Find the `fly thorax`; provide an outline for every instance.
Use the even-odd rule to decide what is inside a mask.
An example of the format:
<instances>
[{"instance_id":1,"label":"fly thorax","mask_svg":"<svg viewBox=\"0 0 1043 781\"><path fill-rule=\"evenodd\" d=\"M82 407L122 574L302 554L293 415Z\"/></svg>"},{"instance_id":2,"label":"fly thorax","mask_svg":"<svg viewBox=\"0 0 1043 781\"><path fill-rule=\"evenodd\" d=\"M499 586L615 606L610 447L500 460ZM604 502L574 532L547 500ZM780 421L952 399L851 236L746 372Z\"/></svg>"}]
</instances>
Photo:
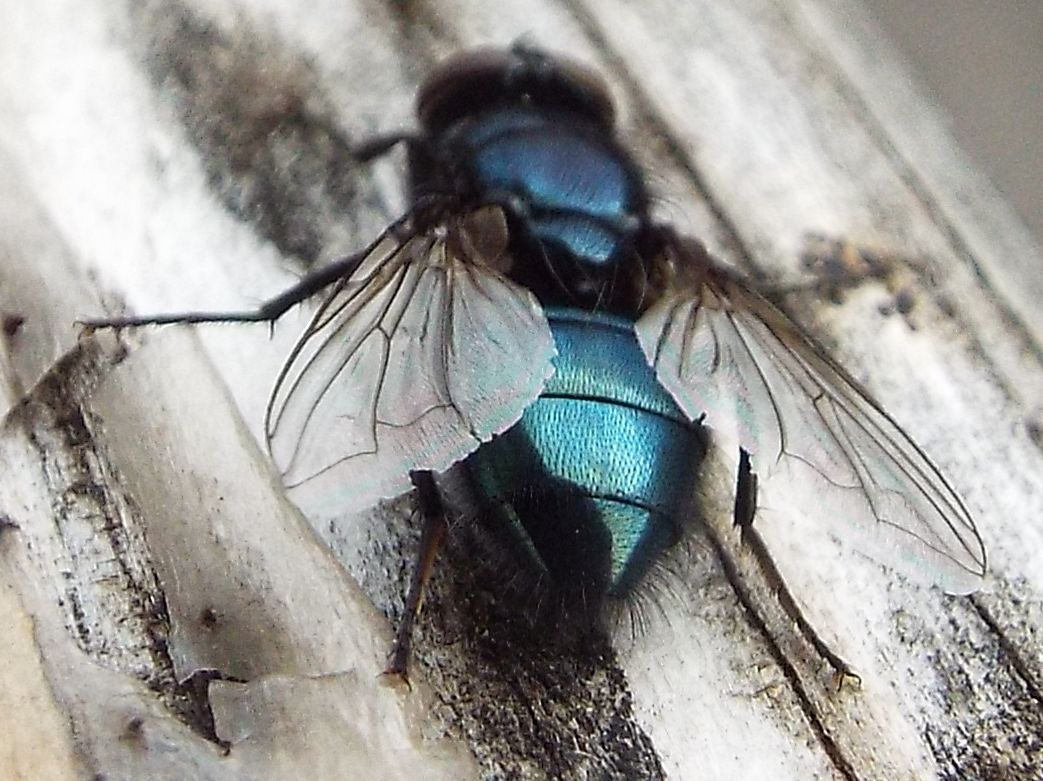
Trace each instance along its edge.
<instances>
[{"instance_id":1,"label":"fly thorax","mask_svg":"<svg viewBox=\"0 0 1043 781\"><path fill-rule=\"evenodd\" d=\"M447 158L477 201L502 205L509 218L512 241L512 276L532 290L542 301L585 308L635 296L633 289L643 285L643 271L634 251L635 237L646 222L647 198L643 183L626 157L603 132L572 115L524 108L497 109L462 122L446 134ZM629 306L613 306L608 307L626 312Z\"/></svg>"}]
</instances>

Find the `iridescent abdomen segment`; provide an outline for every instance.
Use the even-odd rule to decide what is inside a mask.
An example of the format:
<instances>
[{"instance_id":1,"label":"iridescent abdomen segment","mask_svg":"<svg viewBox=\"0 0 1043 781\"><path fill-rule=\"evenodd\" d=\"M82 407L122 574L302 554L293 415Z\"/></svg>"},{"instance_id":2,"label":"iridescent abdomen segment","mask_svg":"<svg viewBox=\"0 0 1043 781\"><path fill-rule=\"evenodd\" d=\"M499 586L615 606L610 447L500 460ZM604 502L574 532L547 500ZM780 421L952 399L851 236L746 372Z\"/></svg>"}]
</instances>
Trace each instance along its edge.
<instances>
[{"instance_id":1,"label":"iridescent abdomen segment","mask_svg":"<svg viewBox=\"0 0 1043 781\"><path fill-rule=\"evenodd\" d=\"M526 206L528 227L546 246L562 248L577 260L598 266L608 263L617 257L632 228L635 213L642 205L641 185L616 152L590 134L576 128L576 122L559 122L544 112L500 109L469 127L460 139L470 150L469 167L476 184L486 193L509 193Z\"/></svg>"},{"instance_id":2,"label":"iridescent abdomen segment","mask_svg":"<svg viewBox=\"0 0 1043 781\"><path fill-rule=\"evenodd\" d=\"M551 309L547 312L558 351L554 374L544 391L512 429L479 449L465 463L490 523L500 525L527 563L541 571L557 591L577 591L592 603L604 596L622 596L638 582L661 552L676 541L693 508L694 486L706 446L705 430L689 422L657 381L635 339L632 322L622 318L570 309Z\"/></svg>"}]
</instances>

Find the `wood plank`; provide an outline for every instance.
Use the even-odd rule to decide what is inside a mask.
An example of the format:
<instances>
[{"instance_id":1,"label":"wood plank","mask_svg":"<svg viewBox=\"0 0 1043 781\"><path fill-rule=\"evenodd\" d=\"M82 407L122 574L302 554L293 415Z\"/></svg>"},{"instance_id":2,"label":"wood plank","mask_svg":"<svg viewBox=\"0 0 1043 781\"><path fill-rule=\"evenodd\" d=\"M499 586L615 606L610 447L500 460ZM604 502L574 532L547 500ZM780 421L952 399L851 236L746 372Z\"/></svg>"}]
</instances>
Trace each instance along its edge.
<instances>
[{"instance_id":1,"label":"wood plank","mask_svg":"<svg viewBox=\"0 0 1043 781\"><path fill-rule=\"evenodd\" d=\"M74 254L18 179L4 177L5 215L18 230L4 233L4 292L43 276L48 284L15 299L26 325L7 345L3 387L29 389L5 414L0 431L0 574L7 639L0 679L3 730L15 739L0 759L3 778L87 778L214 779L371 774L389 778L474 776L472 761L461 748L421 734L416 724L433 707L429 690L395 691L377 678L391 634L387 623L294 511L192 333L170 331L141 346L108 338L80 340L67 318L78 307L101 306L68 260ZM39 375L39 358L62 331L69 338L60 357Z\"/></svg>"}]
</instances>

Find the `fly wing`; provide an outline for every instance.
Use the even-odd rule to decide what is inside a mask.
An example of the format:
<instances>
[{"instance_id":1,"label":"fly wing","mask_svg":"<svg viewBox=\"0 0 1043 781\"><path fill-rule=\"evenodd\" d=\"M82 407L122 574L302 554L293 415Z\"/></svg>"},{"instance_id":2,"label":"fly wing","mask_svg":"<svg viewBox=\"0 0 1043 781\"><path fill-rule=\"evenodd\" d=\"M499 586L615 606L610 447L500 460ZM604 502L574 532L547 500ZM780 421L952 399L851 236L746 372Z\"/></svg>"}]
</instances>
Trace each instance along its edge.
<instances>
[{"instance_id":1,"label":"fly wing","mask_svg":"<svg viewBox=\"0 0 1043 781\"><path fill-rule=\"evenodd\" d=\"M706 424L750 452L765 484L777 479L795 499L800 515L818 520L841 537L856 535L869 554L953 593L970 593L981 586L986 568L985 548L969 513L959 496L921 449L844 369L782 312L732 274L708 265L686 290L665 294L636 324L641 348L664 386L693 421L704 415ZM689 262L707 264L705 257L692 257Z\"/></svg>"},{"instance_id":2,"label":"fly wing","mask_svg":"<svg viewBox=\"0 0 1043 781\"><path fill-rule=\"evenodd\" d=\"M360 509L408 490L411 469L443 470L516 422L550 377L555 346L545 318L534 296L496 271L506 263L506 225L500 212L489 210L458 216L404 238L389 235L376 244L354 273L336 285L294 347L277 379L266 413L267 442L294 501L308 512L330 516Z\"/></svg>"}]
</instances>

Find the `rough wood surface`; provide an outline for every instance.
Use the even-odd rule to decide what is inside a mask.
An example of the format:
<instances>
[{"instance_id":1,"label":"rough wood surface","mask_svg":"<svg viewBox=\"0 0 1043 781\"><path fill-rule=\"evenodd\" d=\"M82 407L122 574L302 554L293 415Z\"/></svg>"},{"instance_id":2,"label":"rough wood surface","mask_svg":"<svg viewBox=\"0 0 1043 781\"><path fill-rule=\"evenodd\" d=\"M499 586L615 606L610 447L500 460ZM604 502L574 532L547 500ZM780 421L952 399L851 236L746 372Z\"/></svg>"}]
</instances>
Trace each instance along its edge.
<instances>
[{"instance_id":1,"label":"rough wood surface","mask_svg":"<svg viewBox=\"0 0 1043 781\"><path fill-rule=\"evenodd\" d=\"M6 778L300 778L305 777L1022 779L1043 778L1043 455L1041 445L1043 255L947 136L943 124L854 2L811 0L382 3L192 0L124 4L44 0L0 6L0 311L7 324L1 354L0 606L5 626L0 674L0 775ZM625 139L648 167L663 218L700 237L724 260L759 276L798 279L807 233L844 237L910 257L884 283L867 279L836 301L809 293L786 303L923 445L964 495L989 546L991 581L982 593L960 599L918 586L833 544L823 530L768 534L778 563L815 624L861 673L864 686L835 691L828 672L798 637L750 562L740 555L741 589L730 584L709 544L694 542L671 563L672 575L640 635L575 656L557 656L498 611L494 580L468 563L464 546L447 552L420 623L413 693L378 685L389 629L380 612L396 615L416 538L408 498L361 518L314 530L286 503L256 441L268 388L305 315L292 312L270 338L265 328L175 329L78 344L73 319L124 303L139 312L246 307L285 287L302 269L360 246L402 208L401 158L359 170L344 155L344 140L409 126L415 86L441 56L478 43L508 43L520 35L601 68L622 105ZM896 292L914 305L906 315L894 313Z\"/></svg>"}]
</instances>

